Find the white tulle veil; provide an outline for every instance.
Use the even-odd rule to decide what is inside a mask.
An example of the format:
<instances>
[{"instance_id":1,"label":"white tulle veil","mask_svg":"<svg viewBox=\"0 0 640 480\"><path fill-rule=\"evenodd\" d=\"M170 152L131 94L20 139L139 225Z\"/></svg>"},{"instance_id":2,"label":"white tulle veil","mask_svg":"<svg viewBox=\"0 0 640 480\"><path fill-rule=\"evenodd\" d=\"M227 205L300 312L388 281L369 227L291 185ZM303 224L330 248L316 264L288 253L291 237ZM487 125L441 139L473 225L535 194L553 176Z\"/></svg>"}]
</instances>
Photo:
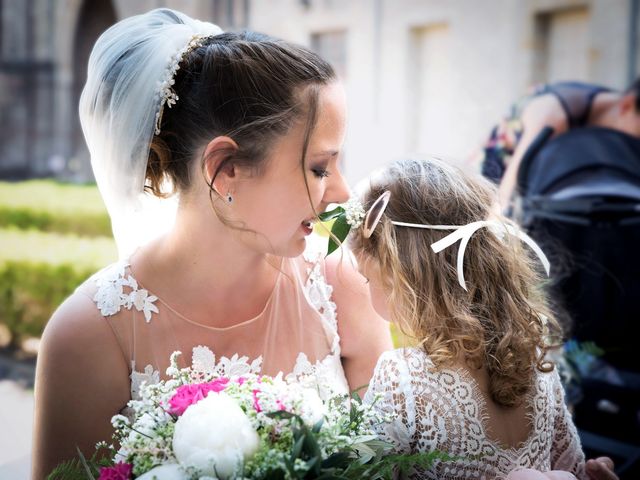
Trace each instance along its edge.
<instances>
[{"instance_id":1,"label":"white tulle veil","mask_svg":"<svg viewBox=\"0 0 640 480\"><path fill-rule=\"evenodd\" d=\"M79 109L81 124L91 157L93 172L110 216L120 258L126 258L137 248L170 228L174 224L177 198L161 199L144 193L145 177L149 150L156 124L156 117L161 105L160 85L166 80L172 60L195 36L213 36L223 32L217 25L193 19L182 13L167 9L158 9L122 20L103 33L94 47L89 60L87 81L81 95Z\"/></svg>"}]
</instances>

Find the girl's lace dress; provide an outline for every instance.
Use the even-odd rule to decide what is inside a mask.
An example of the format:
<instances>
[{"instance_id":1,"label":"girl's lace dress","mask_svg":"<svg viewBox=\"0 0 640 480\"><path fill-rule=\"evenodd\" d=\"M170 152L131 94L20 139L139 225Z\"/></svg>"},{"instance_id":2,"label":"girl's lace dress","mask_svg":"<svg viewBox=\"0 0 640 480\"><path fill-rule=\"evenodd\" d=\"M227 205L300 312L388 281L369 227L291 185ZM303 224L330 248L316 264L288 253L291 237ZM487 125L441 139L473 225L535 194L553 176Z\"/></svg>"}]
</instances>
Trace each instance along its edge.
<instances>
[{"instance_id":1,"label":"girl's lace dress","mask_svg":"<svg viewBox=\"0 0 640 480\"><path fill-rule=\"evenodd\" d=\"M383 353L379 360L364 400L384 412L396 416L391 424L377 426L380 436L396 445L398 452L426 452L438 450L460 458L456 460L444 462L438 461L427 471L418 472L414 478L443 479L500 479L518 467L547 471L553 469L569 471L584 479L584 459L578 435L564 402L564 392L556 369L549 373L536 372L535 384L529 399L531 430L527 440L516 448L506 448L486 436L485 400L476 381L464 369L437 369L422 349L406 348Z\"/></svg>"},{"instance_id":2,"label":"girl's lace dress","mask_svg":"<svg viewBox=\"0 0 640 480\"><path fill-rule=\"evenodd\" d=\"M100 313L110 325L130 369L132 399L136 397L142 381L156 382L165 377L171 353L177 350L181 351L183 367L189 362L194 369L223 376L256 373L275 375L282 372L288 380L305 382L318 389L321 396L348 393L348 386L342 366L335 304L331 300L332 287L325 282L321 255L314 253L296 258L284 258L273 290L262 312L255 317L228 328L217 328L197 323L176 312L160 298L144 288L133 276L128 262L118 262L98 272L77 290L91 297Z\"/></svg>"}]
</instances>

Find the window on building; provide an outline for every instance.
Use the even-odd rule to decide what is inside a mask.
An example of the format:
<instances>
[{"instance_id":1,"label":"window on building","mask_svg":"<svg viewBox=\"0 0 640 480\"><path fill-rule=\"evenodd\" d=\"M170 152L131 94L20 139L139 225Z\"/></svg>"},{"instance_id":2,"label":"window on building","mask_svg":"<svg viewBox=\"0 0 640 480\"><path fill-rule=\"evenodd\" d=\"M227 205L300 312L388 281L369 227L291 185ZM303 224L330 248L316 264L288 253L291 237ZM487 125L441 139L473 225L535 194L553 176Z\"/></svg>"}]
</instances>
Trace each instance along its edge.
<instances>
[{"instance_id":1,"label":"window on building","mask_svg":"<svg viewBox=\"0 0 640 480\"><path fill-rule=\"evenodd\" d=\"M535 18L536 47L533 76L534 82L550 82L562 80L579 80L588 81L590 76L588 30L590 18L590 13L588 7L578 7L568 9L556 10L537 14Z\"/></svg>"},{"instance_id":2,"label":"window on building","mask_svg":"<svg viewBox=\"0 0 640 480\"><path fill-rule=\"evenodd\" d=\"M316 33L312 34L311 39L311 48L323 58L327 60L332 65L340 79L345 81L347 77L347 35L345 30Z\"/></svg>"},{"instance_id":3,"label":"window on building","mask_svg":"<svg viewBox=\"0 0 640 480\"><path fill-rule=\"evenodd\" d=\"M250 5L249 0L213 0L213 22L220 26L224 30L236 30L242 28L248 28L249 24Z\"/></svg>"},{"instance_id":4,"label":"window on building","mask_svg":"<svg viewBox=\"0 0 640 480\"><path fill-rule=\"evenodd\" d=\"M0 175L9 178L19 178L32 175L40 175L47 172L47 159L51 151L53 116L53 28L51 20L54 6L54 0L1 0L0 5Z\"/></svg>"},{"instance_id":5,"label":"window on building","mask_svg":"<svg viewBox=\"0 0 640 480\"><path fill-rule=\"evenodd\" d=\"M408 140L408 150L434 154L449 152L454 131L452 106L453 102L451 56L451 37L449 25L442 23L412 29L410 33L411 46L409 50L408 71L409 86L407 93L410 133Z\"/></svg>"}]
</instances>

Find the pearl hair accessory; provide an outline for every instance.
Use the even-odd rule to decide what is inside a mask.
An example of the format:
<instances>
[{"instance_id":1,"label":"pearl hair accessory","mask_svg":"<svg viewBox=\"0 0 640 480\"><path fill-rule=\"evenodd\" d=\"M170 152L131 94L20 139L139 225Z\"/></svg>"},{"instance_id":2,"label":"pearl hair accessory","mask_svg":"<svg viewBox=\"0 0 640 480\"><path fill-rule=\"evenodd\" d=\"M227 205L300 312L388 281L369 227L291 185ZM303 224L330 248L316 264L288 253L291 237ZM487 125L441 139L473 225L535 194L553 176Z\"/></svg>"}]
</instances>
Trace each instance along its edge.
<instances>
[{"instance_id":1,"label":"pearl hair accessory","mask_svg":"<svg viewBox=\"0 0 640 480\"><path fill-rule=\"evenodd\" d=\"M165 77L163 81L157 82L157 95L160 100L158 112L155 117L155 134L158 135L161 131L161 124L165 105L171 108L180 98L173 89L175 82L175 76L180 68L180 64L186 54L201 46L204 40L208 36L196 34L192 36L190 40L185 47L178 51L176 54L169 58L169 63L165 72Z\"/></svg>"}]
</instances>

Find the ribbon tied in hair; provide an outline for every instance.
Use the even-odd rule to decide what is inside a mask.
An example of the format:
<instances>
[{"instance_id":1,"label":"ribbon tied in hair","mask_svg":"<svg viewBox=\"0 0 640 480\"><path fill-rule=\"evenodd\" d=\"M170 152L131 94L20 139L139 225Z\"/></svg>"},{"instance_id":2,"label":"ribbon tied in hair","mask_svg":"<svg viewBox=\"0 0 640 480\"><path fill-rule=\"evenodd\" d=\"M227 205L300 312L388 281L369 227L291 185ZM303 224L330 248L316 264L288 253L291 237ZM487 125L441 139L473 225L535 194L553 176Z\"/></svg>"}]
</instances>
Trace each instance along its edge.
<instances>
[{"instance_id":1,"label":"ribbon tied in hair","mask_svg":"<svg viewBox=\"0 0 640 480\"><path fill-rule=\"evenodd\" d=\"M439 253L455 243L461 241L458 252L456 265L458 282L467 291L463 268L464 256L467 246L473 234L482 228L488 228L497 236L502 239L507 235L515 236L524 242L533 250L540 260L548 276L550 272L550 263L543 251L531 237L521 230L517 226L495 220L485 220L473 222L465 225L440 225L418 224L390 220L393 225L398 226L436 230L454 230L450 234L430 245L434 253ZM363 223L363 234L366 239L370 237L380 221L389 201L391 193L386 190L371 206L365 215Z\"/></svg>"},{"instance_id":2,"label":"ribbon tied in hair","mask_svg":"<svg viewBox=\"0 0 640 480\"><path fill-rule=\"evenodd\" d=\"M461 240L458 252L456 265L459 284L467 291L463 270L463 261L466 248L473 234L482 228L489 228L497 237L502 238L507 234L515 236L527 244L536 254L540 260L548 276L550 272L550 263L543 251L531 237L518 228L512 225L493 220L484 220L470 223L464 226L452 227L448 227L456 230L440 240L431 244L432 251L438 253L460 240ZM423 228L431 228L440 226L430 226L424 225ZM397 224L401 222L391 222Z\"/></svg>"}]
</instances>

